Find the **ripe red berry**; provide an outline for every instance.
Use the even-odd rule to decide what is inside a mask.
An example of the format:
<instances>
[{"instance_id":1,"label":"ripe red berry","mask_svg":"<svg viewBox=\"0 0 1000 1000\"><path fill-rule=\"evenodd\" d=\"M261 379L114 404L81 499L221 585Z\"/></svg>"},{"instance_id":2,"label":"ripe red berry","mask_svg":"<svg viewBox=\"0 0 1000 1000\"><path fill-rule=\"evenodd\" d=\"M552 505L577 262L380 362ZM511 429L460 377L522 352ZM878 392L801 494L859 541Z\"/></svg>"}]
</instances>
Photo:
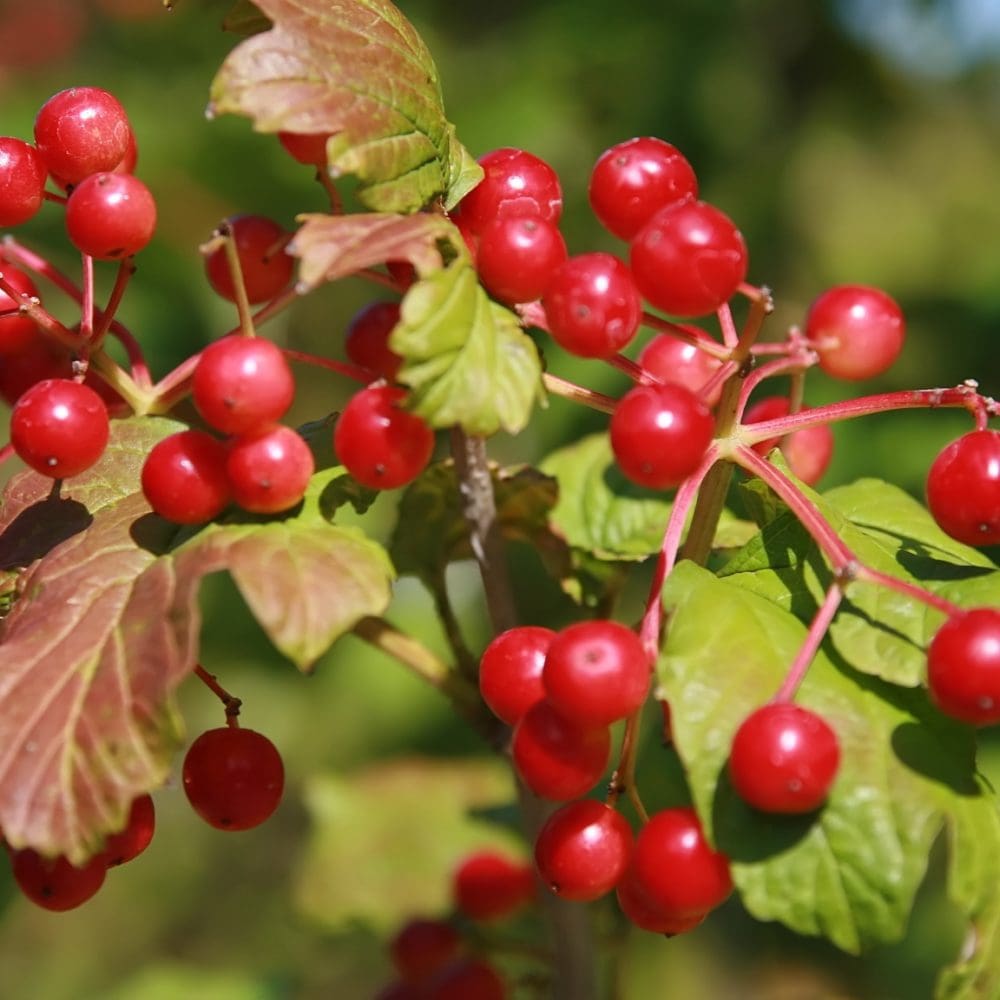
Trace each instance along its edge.
<instances>
[{"instance_id":1,"label":"ripe red berry","mask_svg":"<svg viewBox=\"0 0 1000 1000\"><path fill-rule=\"evenodd\" d=\"M227 434L241 434L279 420L293 403L295 382L290 368L280 348L267 339L234 334L213 342L202 351L193 375L192 392L194 403L204 420L214 429Z\"/></svg>"},{"instance_id":2,"label":"ripe red berry","mask_svg":"<svg viewBox=\"0 0 1000 1000\"><path fill-rule=\"evenodd\" d=\"M543 305L550 334L565 350L582 357L608 358L620 351L633 337L641 320L642 304L630 272L624 263L611 254L596 252L572 257L556 268L544 290Z\"/></svg>"},{"instance_id":3,"label":"ripe red berry","mask_svg":"<svg viewBox=\"0 0 1000 1000\"><path fill-rule=\"evenodd\" d=\"M631 240L656 212L668 205L697 197L698 187L695 173L683 155L671 144L655 137L639 137L617 144L604 152L595 164L589 184L589 199L595 215L610 232L624 240Z\"/></svg>"},{"instance_id":4,"label":"ripe red berry","mask_svg":"<svg viewBox=\"0 0 1000 1000\"><path fill-rule=\"evenodd\" d=\"M152 509L163 518L177 524L200 524L217 516L230 503L231 491L226 473L227 449L223 443L200 430L186 430L166 437L152 448L143 466L141 477L143 492Z\"/></svg>"},{"instance_id":5,"label":"ripe red berry","mask_svg":"<svg viewBox=\"0 0 1000 1000\"><path fill-rule=\"evenodd\" d=\"M389 336L400 320L400 306L398 302L375 302L361 309L350 321L345 336L345 352L353 363L369 370L375 374L390 381L394 380L404 359L391 350L388 343Z\"/></svg>"},{"instance_id":6,"label":"ripe red berry","mask_svg":"<svg viewBox=\"0 0 1000 1000\"><path fill-rule=\"evenodd\" d=\"M51 911L68 911L81 905L95 895L104 883L107 868L103 855L97 855L81 867L73 866L63 855L50 859L44 857L31 848L11 851L12 874L19 888L26 897L39 906Z\"/></svg>"},{"instance_id":7,"label":"ripe red berry","mask_svg":"<svg viewBox=\"0 0 1000 1000\"><path fill-rule=\"evenodd\" d=\"M779 437L769 438L751 446L758 454L765 455L780 443L782 451L792 472L807 485L815 485L826 471L832 457L834 442L832 430L825 423L790 433L783 440ZM746 410L743 420L746 425L780 418L790 413L790 403L787 397L771 396L760 400Z\"/></svg>"},{"instance_id":8,"label":"ripe red berry","mask_svg":"<svg viewBox=\"0 0 1000 1000\"><path fill-rule=\"evenodd\" d=\"M542 681L542 671L547 650L556 633L552 629L536 626L524 626L510 629L495 637L483 652L479 668L479 687L483 699L494 714L509 725L514 725L533 704L543 698L545 693Z\"/></svg>"},{"instance_id":9,"label":"ripe red berry","mask_svg":"<svg viewBox=\"0 0 1000 1000\"><path fill-rule=\"evenodd\" d=\"M81 252L102 260L117 260L137 253L149 243L155 230L157 214L155 200L147 187L132 175L105 172L89 175L75 187L66 204L66 228L70 240Z\"/></svg>"},{"instance_id":10,"label":"ripe red berry","mask_svg":"<svg viewBox=\"0 0 1000 1000\"><path fill-rule=\"evenodd\" d=\"M92 466L103 455L109 436L109 423L107 409L98 395L89 387L67 379L49 379L34 385L19 398L11 414L11 443L19 457L32 468L44 475L59 479L76 476Z\"/></svg>"},{"instance_id":11,"label":"ripe red berry","mask_svg":"<svg viewBox=\"0 0 1000 1000\"><path fill-rule=\"evenodd\" d=\"M700 396L701 390L722 365L721 361L695 346L668 334L658 334L644 346L637 359L639 366L664 383L681 385ZM701 397L708 407L714 407L720 400L723 383L720 382L711 394ZM685 324L684 328L700 339L713 340L707 333L694 326Z\"/></svg>"},{"instance_id":12,"label":"ripe red berry","mask_svg":"<svg viewBox=\"0 0 1000 1000\"><path fill-rule=\"evenodd\" d=\"M296 133L284 131L278 131L278 138L282 146L297 162L318 167L325 167L327 163L326 147L330 134L302 133Z\"/></svg>"},{"instance_id":13,"label":"ripe red berry","mask_svg":"<svg viewBox=\"0 0 1000 1000\"><path fill-rule=\"evenodd\" d=\"M108 868L118 866L128 862L140 855L151 842L155 829L155 810L152 798L147 794L136 798L131 805L125 828L119 832L108 836L102 855Z\"/></svg>"},{"instance_id":14,"label":"ripe red berry","mask_svg":"<svg viewBox=\"0 0 1000 1000\"><path fill-rule=\"evenodd\" d=\"M125 109L113 95L97 87L78 87L59 92L48 99L38 112L34 127L36 145L50 172L66 184L76 184L92 174L114 170L127 154L131 129Z\"/></svg>"},{"instance_id":15,"label":"ripe red berry","mask_svg":"<svg viewBox=\"0 0 1000 1000\"><path fill-rule=\"evenodd\" d=\"M32 218L41 207L47 175L45 162L35 147L19 139L11 137L0 137L0 226L16 226Z\"/></svg>"},{"instance_id":16,"label":"ripe red berry","mask_svg":"<svg viewBox=\"0 0 1000 1000\"><path fill-rule=\"evenodd\" d=\"M536 218L554 224L558 222L562 208L562 193L556 173L545 161L523 150L512 148L501 148L486 154L478 161L484 172L484 179L462 199L454 214L455 220L474 235L478 235L490 224L498 219L520 217Z\"/></svg>"},{"instance_id":17,"label":"ripe red berry","mask_svg":"<svg viewBox=\"0 0 1000 1000\"><path fill-rule=\"evenodd\" d=\"M5 363L30 348L39 335L37 325L28 315L14 315L0 316L0 357ZM31 278L24 272L13 265L0 260L0 272L6 281L15 288L19 295L14 298L0 288L0 314L17 309L25 298L39 298L39 292Z\"/></svg>"},{"instance_id":18,"label":"ripe red berry","mask_svg":"<svg viewBox=\"0 0 1000 1000\"><path fill-rule=\"evenodd\" d=\"M633 851L630 875L650 906L666 915L683 918L701 915L722 903L733 889L728 858L708 845L700 820L692 808L683 807L663 810L653 815L638 833Z\"/></svg>"},{"instance_id":19,"label":"ripe red berry","mask_svg":"<svg viewBox=\"0 0 1000 1000\"><path fill-rule=\"evenodd\" d=\"M505 1000L508 995L503 979L491 965L482 959L474 958L465 958L454 961L443 967L423 986L423 990L419 995L422 1000L484 1000Z\"/></svg>"},{"instance_id":20,"label":"ripe red berry","mask_svg":"<svg viewBox=\"0 0 1000 1000\"><path fill-rule=\"evenodd\" d=\"M543 699L527 710L515 728L512 741L512 756L517 772L528 787L541 797L555 801L566 801L584 796L597 784L607 767L610 756L610 732L606 726L587 726L566 718L555 709L548 700Z\"/></svg>"},{"instance_id":21,"label":"ripe red berry","mask_svg":"<svg viewBox=\"0 0 1000 1000\"><path fill-rule=\"evenodd\" d=\"M835 732L822 717L800 706L786 702L765 704L746 718L735 734L729 758L729 775L736 792L745 802L765 812L793 814L811 812L823 804L839 769L840 749Z\"/></svg>"},{"instance_id":22,"label":"ripe red berry","mask_svg":"<svg viewBox=\"0 0 1000 1000\"><path fill-rule=\"evenodd\" d=\"M651 680L651 666L636 633L617 622L599 619L575 623L560 631L549 645L542 674L542 680L548 700L563 716L586 725L607 725L631 715L645 700Z\"/></svg>"},{"instance_id":23,"label":"ripe red berry","mask_svg":"<svg viewBox=\"0 0 1000 1000\"><path fill-rule=\"evenodd\" d=\"M458 865L453 875L452 888L455 907L468 918L478 921L501 920L520 910L534 899L536 888L534 873L531 865L491 850L485 850L471 854Z\"/></svg>"},{"instance_id":24,"label":"ripe red berry","mask_svg":"<svg viewBox=\"0 0 1000 1000\"><path fill-rule=\"evenodd\" d=\"M285 289L291 282L294 271L294 260L283 248L289 234L276 222L261 215L236 215L226 220L231 229L249 302L254 304L268 301ZM220 246L205 259L206 275L213 289L222 297L232 302L236 301L235 286L224 247Z\"/></svg>"},{"instance_id":25,"label":"ripe red berry","mask_svg":"<svg viewBox=\"0 0 1000 1000\"><path fill-rule=\"evenodd\" d=\"M627 477L638 484L656 489L667 489L678 485L698 468L714 436L714 419L707 405L683 385L640 385L633 388L618 402L610 422L610 439L617 463Z\"/></svg>"},{"instance_id":26,"label":"ripe red berry","mask_svg":"<svg viewBox=\"0 0 1000 1000\"><path fill-rule=\"evenodd\" d=\"M649 901L646 897L641 886L629 870L615 889L619 906L625 915L635 926L650 932L671 936L690 931L704 921L707 911L683 916L664 911Z\"/></svg>"},{"instance_id":27,"label":"ripe red berry","mask_svg":"<svg viewBox=\"0 0 1000 1000\"><path fill-rule=\"evenodd\" d=\"M430 460L434 445L434 434L423 419L402 409L400 404L407 398L405 391L395 387L374 385L361 390L352 397L338 419L334 431L334 448L339 460L353 477L364 485L377 489L390 489L402 486L416 478Z\"/></svg>"},{"instance_id":28,"label":"ripe red berry","mask_svg":"<svg viewBox=\"0 0 1000 1000\"><path fill-rule=\"evenodd\" d=\"M928 473L926 488L928 506L937 524L950 536L966 544L976 546L1000 544L1000 431L983 429L968 433L947 445L936 457Z\"/></svg>"},{"instance_id":29,"label":"ripe red berry","mask_svg":"<svg viewBox=\"0 0 1000 1000\"><path fill-rule=\"evenodd\" d=\"M409 982L423 981L457 956L461 948L461 939L455 928L450 924L440 920L415 918L406 923L396 934L390 943L389 949L393 963L401 978Z\"/></svg>"},{"instance_id":30,"label":"ripe red berry","mask_svg":"<svg viewBox=\"0 0 1000 1000\"><path fill-rule=\"evenodd\" d=\"M985 607L964 611L949 618L937 632L928 647L928 687L933 701L946 714L974 725L990 725L1000 722L1000 608Z\"/></svg>"},{"instance_id":31,"label":"ripe red berry","mask_svg":"<svg viewBox=\"0 0 1000 1000\"><path fill-rule=\"evenodd\" d=\"M678 316L698 316L714 312L731 298L745 278L748 265L748 252L742 236L731 220L717 208L705 202L689 200L670 205L656 213L636 235L631 246L631 269L640 292L645 299L657 308Z\"/></svg>"},{"instance_id":32,"label":"ripe red berry","mask_svg":"<svg viewBox=\"0 0 1000 1000\"><path fill-rule=\"evenodd\" d=\"M876 376L889 368L901 352L905 337L905 323L901 309L891 297L877 288L857 285L843 285L831 288L820 295L809 308L805 324L805 334L818 354L821 368L831 376L847 380L862 380Z\"/></svg>"},{"instance_id":33,"label":"ripe red berry","mask_svg":"<svg viewBox=\"0 0 1000 1000\"><path fill-rule=\"evenodd\" d=\"M555 224L541 219L528 217L501 217L486 227L480 235L476 257L476 267L483 286L499 301L509 305L533 301L542 296L555 270L566 260L567 254L565 243Z\"/></svg>"},{"instance_id":34,"label":"ripe red berry","mask_svg":"<svg viewBox=\"0 0 1000 1000\"><path fill-rule=\"evenodd\" d=\"M565 899L577 901L591 901L603 896L618 884L627 869L633 842L632 830L627 821L617 810L601 802L589 799L581 799L561 807L550 816L538 834L534 853L537 869L543 881L558 895Z\"/></svg>"},{"instance_id":35,"label":"ripe red berry","mask_svg":"<svg viewBox=\"0 0 1000 1000\"><path fill-rule=\"evenodd\" d=\"M312 453L304 440L294 429L281 425L273 425L249 432L236 438L229 446L226 470L234 501L245 510L260 514L274 514L286 511L301 501L315 468Z\"/></svg>"},{"instance_id":36,"label":"ripe red berry","mask_svg":"<svg viewBox=\"0 0 1000 1000\"><path fill-rule=\"evenodd\" d=\"M184 760L182 772L184 789L190 803L198 815L213 827L226 830L246 830L257 826L271 816L280 802L284 784L284 770L280 754L268 738L253 730L228 726L203 732L190 746Z\"/></svg>"}]
</instances>

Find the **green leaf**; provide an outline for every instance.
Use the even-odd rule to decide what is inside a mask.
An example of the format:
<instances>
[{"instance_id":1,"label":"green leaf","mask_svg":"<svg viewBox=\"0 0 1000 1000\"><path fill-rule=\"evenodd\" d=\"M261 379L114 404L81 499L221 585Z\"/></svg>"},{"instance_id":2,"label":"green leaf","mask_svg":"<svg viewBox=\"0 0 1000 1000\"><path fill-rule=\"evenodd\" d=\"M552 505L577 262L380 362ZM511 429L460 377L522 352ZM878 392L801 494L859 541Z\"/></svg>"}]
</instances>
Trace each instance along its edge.
<instances>
[{"instance_id":1,"label":"green leaf","mask_svg":"<svg viewBox=\"0 0 1000 1000\"><path fill-rule=\"evenodd\" d=\"M397 378L412 389L412 409L435 427L461 426L468 434L486 436L501 429L514 435L527 425L535 401L542 399L541 363L534 343L522 330L516 315L487 297L469 260L464 256L413 285L403 299L401 320L390 337L390 347L405 359Z\"/></svg>"},{"instance_id":2,"label":"green leaf","mask_svg":"<svg viewBox=\"0 0 1000 1000\"><path fill-rule=\"evenodd\" d=\"M470 179L469 159L444 116L439 77L433 59L418 33L394 5L385 0L256 0L256 6L273 23L271 29L240 42L225 60L211 87L211 112L250 116L257 131L331 134L327 149L330 175L355 174L360 182L357 194L364 205L376 211L410 213L441 196L453 204L450 189L460 190Z\"/></svg>"},{"instance_id":3,"label":"green leaf","mask_svg":"<svg viewBox=\"0 0 1000 1000\"><path fill-rule=\"evenodd\" d=\"M466 852L493 846L517 855L525 848L499 826L470 817L470 811L509 803L515 794L509 769L496 758L458 762L404 759L373 766L351 778L330 775L314 777L307 785L305 797L314 830L295 884L296 903L305 915L334 931L361 920L385 934L415 914L445 914L451 908L450 874Z\"/></svg>"},{"instance_id":4,"label":"green leaf","mask_svg":"<svg viewBox=\"0 0 1000 1000\"><path fill-rule=\"evenodd\" d=\"M685 562L673 571L663 594L671 625L657 668L662 695L670 701L673 734L699 813L719 848L731 856L735 881L748 910L759 919L778 920L800 933L824 936L849 952L901 937L934 840L946 825L981 843L972 860L953 863L953 896L972 921L995 912L1000 902L1000 881L973 888L974 870L1000 855L1000 832L994 801L976 777L973 731L936 713L923 692L896 687L856 671L825 643L810 668L795 700L821 714L837 732L842 751L842 765L826 806L816 814L798 817L766 816L744 805L732 790L724 771L733 734L746 715L774 695L806 632L803 624L771 601Z\"/></svg>"}]
</instances>

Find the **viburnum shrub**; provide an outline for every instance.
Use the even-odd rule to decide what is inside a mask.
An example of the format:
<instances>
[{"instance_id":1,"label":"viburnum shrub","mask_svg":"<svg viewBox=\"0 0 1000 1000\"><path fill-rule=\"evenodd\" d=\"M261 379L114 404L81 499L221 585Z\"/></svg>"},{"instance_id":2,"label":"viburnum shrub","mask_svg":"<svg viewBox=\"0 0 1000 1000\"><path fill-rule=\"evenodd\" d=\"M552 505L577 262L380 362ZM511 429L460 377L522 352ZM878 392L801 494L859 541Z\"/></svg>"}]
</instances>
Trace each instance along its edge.
<instances>
[{"instance_id":1,"label":"viburnum shrub","mask_svg":"<svg viewBox=\"0 0 1000 1000\"><path fill-rule=\"evenodd\" d=\"M259 704L252 729L240 727L240 701L200 661L199 587L205 575L226 570L275 648L305 672L347 634L374 646L431 686L497 755L501 792L488 802L479 761L400 782L407 807L389 816L389 781L380 782L378 815L441 876L422 912L396 912L392 952L398 976L383 997L506 997L527 981L554 998L598 996L590 902L610 921L669 936L694 931L723 904L854 951L901 937L937 837L947 831L947 893L971 934L936 986L940 998L1000 997L1000 825L994 792L976 768L976 727L1000 722L1000 569L978 548L1000 542L1000 407L971 381L806 404L810 369L854 382L884 371L904 346L903 308L886 291L850 283L822 291L787 332L760 338L774 305L735 218L701 196L693 165L665 139L639 135L594 155L588 196L618 251L564 245L560 178L540 156L506 146L473 158L445 117L435 64L415 30L388 0L256 0L268 20L252 21L211 84L210 113L241 115L315 171L330 211L301 214L293 229L254 212L205 221L204 268L236 322L173 370L154 379L137 333L118 319L140 249L154 236L155 196L135 176L135 138L121 103L95 86L63 90L40 109L34 138L0 137L0 223L15 227L37 213L65 213L67 237L82 257L77 281L12 231L0 245L0 393L13 406L3 459L24 460L5 488L0 509L0 821L17 885L40 906L69 910L99 891L107 869L139 854L154 834L153 798L185 794L197 814L220 831L251 830L280 808L286 771ZM817 492L836 423L910 408L964 410L969 430L926 462L928 507L877 478ZM370 280L378 300L316 354L284 348L259 330L313 291L347 277ZM544 428L550 395L597 411L604 427L532 464L511 461L520 432ZM571 612L548 622L511 580L508 545L528 546ZM390 619L396 575L421 580L440 621L434 647ZM493 638L473 644L455 611L448 568L472 560ZM193 676L222 704L217 725L188 741L177 724L176 691ZM285 421L295 392L293 363L315 365L331 383L330 403L298 430ZM419 831L438 812L456 817L464 805L482 807L452 848ZM412 906L411 896L370 889L363 866L349 872L356 899ZM518 815L521 854L498 853L488 833ZM605 364L619 374L614 398L588 387L586 374ZM620 600L624 592L649 594L633 615ZM575 355L572 382L553 341ZM516 937L535 926L538 948ZM646 782L658 770L684 780Z\"/></svg>"}]
</instances>

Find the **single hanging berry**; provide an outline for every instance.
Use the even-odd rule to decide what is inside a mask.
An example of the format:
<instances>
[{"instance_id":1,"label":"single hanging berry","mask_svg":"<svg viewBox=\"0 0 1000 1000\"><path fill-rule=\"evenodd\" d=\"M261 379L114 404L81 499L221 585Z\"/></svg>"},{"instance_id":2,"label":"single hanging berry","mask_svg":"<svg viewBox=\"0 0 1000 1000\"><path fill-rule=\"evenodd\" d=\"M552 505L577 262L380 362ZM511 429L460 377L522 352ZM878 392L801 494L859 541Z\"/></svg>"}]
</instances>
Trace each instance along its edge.
<instances>
[{"instance_id":1,"label":"single hanging berry","mask_svg":"<svg viewBox=\"0 0 1000 1000\"><path fill-rule=\"evenodd\" d=\"M984 429L968 433L947 445L936 457L928 473L926 491L928 506L937 524L950 536L966 544L976 546L1000 544L1000 431Z\"/></svg>"},{"instance_id":2,"label":"single hanging berry","mask_svg":"<svg viewBox=\"0 0 1000 1000\"><path fill-rule=\"evenodd\" d=\"M149 189L133 175L105 172L90 175L75 187L67 200L65 220L68 237L78 250L99 260L117 260L136 254L148 244L154 234L157 218L156 203Z\"/></svg>"},{"instance_id":3,"label":"single hanging berry","mask_svg":"<svg viewBox=\"0 0 1000 1000\"><path fill-rule=\"evenodd\" d=\"M199 524L213 519L230 503L232 492L226 472L228 452L226 445L200 430L189 429L164 438L152 448L143 466L141 480L143 492L152 509L163 518L177 524Z\"/></svg>"},{"instance_id":4,"label":"single hanging berry","mask_svg":"<svg viewBox=\"0 0 1000 1000\"><path fill-rule=\"evenodd\" d=\"M932 639L927 651L928 685L932 700L945 714L974 725L991 725L1000 722L1000 608L984 607L963 611L949 618Z\"/></svg>"},{"instance_id":5,"label":"single hanging berry","mask_svg":"<svg viewBox=\"0 0 1000 1000\"><path fill-rule=\"evenodd\" d=\"M535 898L536 884L533 870L530 865L493 850L476 851L463 859L454 871L452 882L452 893L456 908L468 918L478 921L504 920L531 902Z\"/></svg>"},{"instance_id":6,"label":"single hanging berry","mask_svg":"<svg viewBox=\"0 0 1000 1000\"><path fill-rule=\"evenodd\" d=\"M103 854L98 855L79 867L72 865L65 857L47 858L29 848L10 852L13 877L22 893L35 904L45 909L60 912L77 908L96 894L104 883L107 868Z\"/></svg>"}]
</instances>

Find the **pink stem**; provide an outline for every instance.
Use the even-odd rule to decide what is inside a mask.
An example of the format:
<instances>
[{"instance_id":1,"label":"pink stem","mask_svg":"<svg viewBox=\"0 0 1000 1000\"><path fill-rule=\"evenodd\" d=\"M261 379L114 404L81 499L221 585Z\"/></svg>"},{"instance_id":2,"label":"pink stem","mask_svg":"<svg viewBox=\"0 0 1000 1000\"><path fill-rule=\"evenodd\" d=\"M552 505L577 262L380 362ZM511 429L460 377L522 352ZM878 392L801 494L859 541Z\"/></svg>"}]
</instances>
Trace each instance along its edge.
<instances>
[{"instance_id":1,"label":"pink stem","mask_svg":"<svg viewBox=\"0 0 1000 1000\"><path fill-rule=\"evenodd\" d=\"M6 461L15 454L12 444L8 443L0 448L0 464Z\"/></svg>"},{"instance_id":2,"label":"pink stem","mask_svg":"<svg viewBox=\"0 0 1000 1000\"><path fill-rule=\"evenodd\" d=\"M789 670L781 687L771 700L776 703L787 702L792 700L836 614L843 596L842 581L836 579L828 589L825 599L811 622L808 633Z\"/></svg>"},{"instance_id":3,"label":"pink stem","mask_svg":"<svg viewBox=\"0 0 1000 1000\"><path fill-rule=\"evenodd\" d=\"M94 331L94 282L93 257L88 254L82 254L82 279L83 289L81 307L81 317L80 332L81 338L85 343L90 344L92 340Z\"/></svg>"},{"instance_id":4,"label":"pink stem","mask_svg":"<svg viewBox=\"0 0 1000 1000\"><path fill-rule=\"evenodd\" d=\"M613 414L617 405L617 400L603 394L584 388L564 379L546 372L542 377L546 389L553 394L584 405L603 413Z\"/></svg>"},{"instance_id":5,"label":"pink stem","mask_svg":"<svg viewBox=\"0 0 1000 1000\"><path fill-rule=\"evenodd\" d=\"M863 564L858 564L853 573L855 579L881 586L922 602L940 611L950 617L961 612L961 607L917 585L909 583L873 569Z\"/></svg>"},{"instance_id":6,"label":"pink stem","mask_svg":"<svg viewBox=\"0 0 1000 1000\"><path fill-rule=\"evenodd\" d=\"M664 319L647 311L642 314L642 325L650 328L659 333L667 334L694 346L708 354L722 361L730 360L730 349L703 335L694 334L680 325Z\"/></svg>"},{"instance_id":7,"label":"pink stem","mask_svg":"<svg viewBox=\"0 0 1000 1000\"><path fill-rule=\"evenodd\" d=\"M333 371L350 379L366 384L376 380L379 376L368 369L304 352L283 347L282 352L289 359Z\"/></svg>"},{"instance_id":8,"label":"pink stem","mask_svg":"<svg viewBox=\"0 0 1000 1000\"><path fill-rule=\"evenodd\" d=\"M136 268L132 258L127 258L120 261L115 282L106 307L100 314L100 318L94 336L94 341L99 344L101 340L107 332L119 307L128 283Z\"/></svg>"},{"instance_id":9,"label":"pink stem","mask_svg":"<svg viewBox=\"0 0 1000 1000\"><path fill-rule=\"evenodd\" d=\"M722 330L724 343L731 349L735 348L739 342L740 338L736 328L731 309L728 303L724 303L717 311L718 319Z\"/></svg>"}]
</instances>

